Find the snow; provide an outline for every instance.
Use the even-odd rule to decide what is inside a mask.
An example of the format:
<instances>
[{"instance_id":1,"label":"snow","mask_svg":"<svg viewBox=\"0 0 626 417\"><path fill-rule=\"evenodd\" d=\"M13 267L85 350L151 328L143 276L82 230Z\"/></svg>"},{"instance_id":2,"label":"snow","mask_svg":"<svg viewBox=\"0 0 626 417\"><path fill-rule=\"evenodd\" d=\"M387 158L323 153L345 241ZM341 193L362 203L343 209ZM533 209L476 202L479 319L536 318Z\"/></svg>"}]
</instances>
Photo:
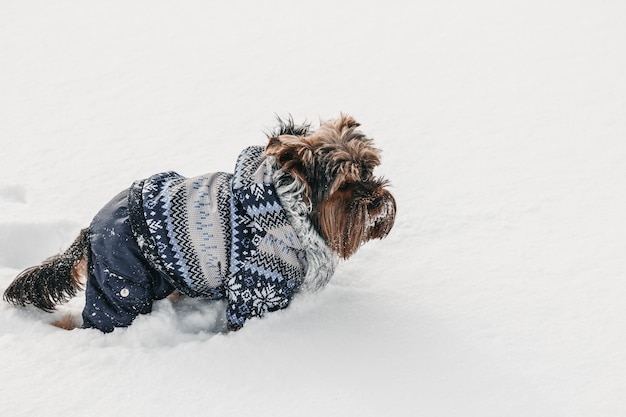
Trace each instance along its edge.
<instances>
[{"instance_id":1,"label":"snow","mask_svg":"<svg viewBox=\"0 0 626 417\"><path fill-rule=\"evenodd\" d=\"M232 170L237 153L245 146L263 143L276 114L314 122L349 112L384 151L379 173L391 180L399 208L396 226L387 239L369 244L341 267L323 292L301 295L289 308L248 324L235 334L219 333L220 306L186 300L176 306L160 301L151 315L141 317L130 327L105 336L96 331L63 331L48 325L51 315L0 303L0 407L2 416L216 415L303 416L626 416L626 279L626 76L626 4L618 1L473 1L307 2L95 2L59 1L4 1L0 5L0 291L23 269L67 246L104 203L135 180L167 169L189 175ZM81 309L79 298L67 308Z\"/></svg>"}]
</instances>

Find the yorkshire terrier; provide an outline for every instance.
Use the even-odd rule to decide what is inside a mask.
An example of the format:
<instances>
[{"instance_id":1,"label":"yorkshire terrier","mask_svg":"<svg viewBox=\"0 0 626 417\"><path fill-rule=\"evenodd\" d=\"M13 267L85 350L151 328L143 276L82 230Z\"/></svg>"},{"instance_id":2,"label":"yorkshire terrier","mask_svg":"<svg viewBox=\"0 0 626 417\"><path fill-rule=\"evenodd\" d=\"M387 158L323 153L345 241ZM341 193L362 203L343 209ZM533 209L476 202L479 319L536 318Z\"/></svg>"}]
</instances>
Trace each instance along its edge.
<instances>
[{"instance_id":1,"label":"yorkshire terrier","mask_svg":"<svg viewBox=\"0 0 626 417\"><path fill-rule=\"evenodd\" d=\"M104 332L127 326L139 315L151 312L153 301L180 293L193 297L226 300L226 325L229 330L239 330L246 320L287 307L297 290L318 290L329 281L340 258L348 259L368 240L386 238L395 222L396 202L388 190L388 182L373 175L374 168L380 164L380 150L358 129L359 125L352 117L342 114L338 119L326 121L315 131L309 124L295 125L293 119L281 120L277 129L269 135L267 145L246 148L239 156L233 173L213 173L187 179L174 172L165 172L134 183L111 200L66 251L20 273L5 291L4 299L10 303L23 306L31 304L45 311L52 311L82 290L86 291L82 318L60 319L55 325L65 328L96 328Z\"/></svg>"}]
</instances>

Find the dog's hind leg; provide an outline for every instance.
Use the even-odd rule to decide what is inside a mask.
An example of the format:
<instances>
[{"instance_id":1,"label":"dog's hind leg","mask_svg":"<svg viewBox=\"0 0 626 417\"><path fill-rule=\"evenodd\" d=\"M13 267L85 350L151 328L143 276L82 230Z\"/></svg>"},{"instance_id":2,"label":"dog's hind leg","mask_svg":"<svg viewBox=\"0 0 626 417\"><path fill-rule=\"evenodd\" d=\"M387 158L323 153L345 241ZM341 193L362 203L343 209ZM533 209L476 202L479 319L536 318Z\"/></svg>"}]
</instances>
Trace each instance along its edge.
<instances>
[{"instance_id":1,"label":"dog's hind leg","mask_svg":"<svg viewBox=\"0 0 626 417\"><path fill-rule=\"evenodd\" d=\"M13 304L23 306L30 304L45 311L52 312L56 305L66 302L76 295L78 291L83 289L87 273L87 251L89 247L89 229L83 229L77 238L67 250L46 260L41 264L27 269L20 273L9 286L4 293L4 300Z\"/></svg>"},{"instance_id":2,"label":"dog's hind leg","mask_svg":"<svg viewBox=\"0 0 626 417\"><path fill-rule=\"evenodd\" d=\"M88 276L88 265L87 256L83 256L79 261L75 263L70 272L73 279L80 290L85 288ZM82 311L77 314L75 311L65 314L55 321L51 322L52 325L65 330L72 330L81 326L83 321L82 318Z\"/></svg>"}]
</instances>

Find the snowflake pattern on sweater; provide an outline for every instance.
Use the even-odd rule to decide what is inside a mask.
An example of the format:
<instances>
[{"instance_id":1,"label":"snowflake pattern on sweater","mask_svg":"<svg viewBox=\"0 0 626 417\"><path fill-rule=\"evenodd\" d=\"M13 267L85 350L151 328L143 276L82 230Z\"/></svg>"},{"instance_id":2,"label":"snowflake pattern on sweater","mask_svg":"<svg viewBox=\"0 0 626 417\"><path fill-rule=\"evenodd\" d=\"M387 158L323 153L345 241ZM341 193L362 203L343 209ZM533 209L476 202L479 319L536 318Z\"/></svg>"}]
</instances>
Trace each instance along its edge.
<instances>
[{"instance_id":1,"label":"snowflake pattern on sweater","mask_svg":"<svg viewBox=\"0 0 626 417\"><path fill-rule=\"evenodd\" d=\"M250 147L243 151L238 159L233 180L233 193L231 219L232 242L231 246L230 275L225 287L228 300L227 317L228 326L232 329L240 328L248 318L263 315L267 312L285 308L301 283L306 271L306 254L278 199L272 180L274 167L270 160L263 157L263 147Z\"/></svg>"}]
</instances>

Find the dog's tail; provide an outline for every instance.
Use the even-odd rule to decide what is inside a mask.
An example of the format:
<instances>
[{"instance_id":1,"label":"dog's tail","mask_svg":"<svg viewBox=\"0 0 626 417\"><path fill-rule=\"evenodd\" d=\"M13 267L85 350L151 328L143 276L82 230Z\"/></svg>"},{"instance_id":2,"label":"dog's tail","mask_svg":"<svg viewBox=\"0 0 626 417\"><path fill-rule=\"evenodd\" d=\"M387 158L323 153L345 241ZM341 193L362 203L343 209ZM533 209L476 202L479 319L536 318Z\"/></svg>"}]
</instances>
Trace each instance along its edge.
<instances>
[{"instance_id":1,"label":"dog's tail","mask_svg":"<svg viewBox=\"0 0 626 417\"><path fill-rule=\"evenodd\" d=\"M86 273L86 257L89 246L88 229L83 229L77 238L67 250L46 260L41 264L27 269L19 274L4 292L4 300L15 305L25 306L29 304L48 312L54 310L56 305L69 301L78 291L83 289L80 276Z\"/></svg>"}]
</instances>

